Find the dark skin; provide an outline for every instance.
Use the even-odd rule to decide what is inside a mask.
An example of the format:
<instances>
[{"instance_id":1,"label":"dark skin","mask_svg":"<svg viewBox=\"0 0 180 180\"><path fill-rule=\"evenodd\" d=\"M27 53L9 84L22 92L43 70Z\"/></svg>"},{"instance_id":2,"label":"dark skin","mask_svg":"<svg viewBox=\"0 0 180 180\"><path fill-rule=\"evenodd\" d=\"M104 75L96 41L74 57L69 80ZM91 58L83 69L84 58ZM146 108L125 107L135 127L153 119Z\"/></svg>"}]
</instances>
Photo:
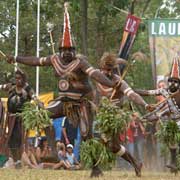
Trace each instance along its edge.
<instances>
[{"instance_id":1,"label":"dark skin","mask_svg":"<svg viewBox=\"0 0 180 180\"><path fill-rule=\"evenodd\" d=\"M71 61L75 59L75 49L73 48L60 48L59 51L62 58L63 56L62 60L64 60L63 63L63 64L67 64L71 62Z\"/></svg>"},{"instance_id":2,"label":"dark skin","mask_svg":"<svg viewBox=\"0 0 180 180\"><path fill-rule=\"evenodd\" d=\"M180 87L180 80L175 78L169 78L168 81L168 87L171 93L175 93Z\"/></svg>"},{"instance_id":3,"label":"dark skin","mask_svg":"<svg viewBox=\"0 0 180 180\"><path fill-rule=\"evenodd\" d=\"M114 66L108 65L105 64L101 69L104 74L110 79L113 79L114 73L114 71L113 73ZM129 96L130 99L136 103L145 107L146 103L139 95L134 92ZM115 96L113 97L120 98L122 95L123 97L123 95L120 89L121 85L121 83L119 87L117 87L117 91ZM154 109L152 105L148 105L147 103L146 109L149 111L152 111ZM119 82L121 80L117 79L115 81L115 79L111 81ZM119 89L119 93L118 91Z\"/></svg>"},{"instance_id":4,"label":"dark skin","mask_svg":"<svg viewBox=\"0 0 180 180\"><path fill-rule=\"evenodd\" d=\"M26 81L23 76L24 75L22 75L18 73L16 73L15 76L15 82L16 88L16 92L21 93L26 83ZM13 85L14 84L9 83L7 84L6 85L6 86L4 90L9 91ZM32 90L31 90L29 93L29 95L31 98L34 93Z\"/></svg>"},{"instance_id":5,"label":"dark skin","mask_svg":"<svg viewBox=\"0 0 180 180\"><path fill-rule=\"evenodd\" d=\"M93 88L89 80L89 77L106 86L111 87L115 87L117 82L114 82L109 79L103 74L99 71L91 66L88 62L87 58L82 55L76 55L74 47L67 48L62 46L59 50L59 55L55 55L51 56L38 58L36 57L25 57L19 56L16 58L16 62L27 65L32 66L52 66L54 69L59 80L59 93L61 95L57 101L59 102L54 105L50 103L48 107L47 106L47 110L51 112L50 118L55 118L65 116L67 116L66 112L63 110L65 102L70 101L68 102L73 102L77 101L79 103L87 99L93 101ZM81 131L83 135L84 139L91 136L92 125L93 117L94 112L93 111L90 104L87 103L85 104L86 112L83 107L84 113L88 114L86 118L88 128L84 128L82 125ZM15 63L15 60L13 56L9 56L7 59L8 63ZM66 89L61 88L65 85L61 82L65 82ZM79 118L83 119L85 117L81 118L82 114L80 114ZM76 110L74 113L80 112ZM87 132L89 132L87 136ZM75 108L78 106L74 107Z\"/></svg>"},{"instance_id":6,"label":"dark skin","mask_svg":"<svg viewBox=\"0 0 180 180\"><path fill-rule=\"evenodd\" d=\"M78 90L82 92L90 92L91 90L90 91L91 88L87 80L88 78L86 73L84 73L85 71L86 64L82 63L78 66L78 70L75 73L77 76L79 80L75 80L73 79L69 81L71 81L71 85L75 88L74 89ZM33 57L24 57L18 56L16 59L17 62L20 63L32 66L53 66L51 59L51 56L48 56L44 62L43 60L43 65L41 64L40 59L41 58ZM69 48L67 48L63 47L59 48L59 57L63 65L67 65L76 60L75 51L75 49L71 47ZM109 80L106 76L101 73L97 71L91 75L91 79L92 78L101 83L107 85L105 86L113 87L115 86L117 82L113 82ZM58 110L63 108L61 104L59 104L59 108L56 109L54 108L50 110L52 112L52 116L50 117L55 118L61 116L65 116ZM9 63L15 63L15 61L14 56L8 56L7 61ZM88 95L92 98L94 96L91 94Z\"/></svg>"},{"instance_id":7,"label":"dark skin","mask_svg":"<svg viewBox=\"0 0 180 180\"><path fill-rule=\"evenodd\" d=\"M18 91L21 91L23 87L25 84L25 83L21 75L20 74L16 74L15 76L16 88Z\"/></svg>"},{"instance_id":8,"label":"dark skin","mask_svg":"<svg viewBox=\"0 0 180 180\"><path fill-rule=\"evenodd\" d=\"M14 160L19 160L21 157L21 153L24 137L23 139L24 133L24 131L22 126L21 119L16 114L17 112L21 112L22 111L22 107L24 103L31 100L32 99L33 91L26 81L26 77L24 73L19 70L17 70L15 74L15 85L14 83L10 83L1 85L1 89L8 92L8 99L7 106L8 112L6 122L6 127L8 127L8 132L4 132L4 136L6 136L5 143L4 143L6 148L7 145L9 147L12 154Z\"/></svg>"},{"instance_id":9,"label":"dark skin","mask_svg":"<svg viewBox=\"0 0 180 180\"><path fill-rule=\"evenodd\" d=\"M18 56L15 61L15 59L14 56L8 56L7 61L7 62L11 64L16 62L31 66L52 66L51 58L50 56L46 58L46 61L43 61L43 65L41 64L40 59L41 58L33 57L24 57ZM64 47L59 49L59 56L63 65L67 65L72 62L72 61L76 59L75 55L75 51L73 47L67 48ZM112 82L105 77L102 73L99 72L95 72L91 77L97 81L110 87L113 87L117 84L113 82ZM83 63L80 68L82 71L83 69Z\"/></svg>"}]
</instances>

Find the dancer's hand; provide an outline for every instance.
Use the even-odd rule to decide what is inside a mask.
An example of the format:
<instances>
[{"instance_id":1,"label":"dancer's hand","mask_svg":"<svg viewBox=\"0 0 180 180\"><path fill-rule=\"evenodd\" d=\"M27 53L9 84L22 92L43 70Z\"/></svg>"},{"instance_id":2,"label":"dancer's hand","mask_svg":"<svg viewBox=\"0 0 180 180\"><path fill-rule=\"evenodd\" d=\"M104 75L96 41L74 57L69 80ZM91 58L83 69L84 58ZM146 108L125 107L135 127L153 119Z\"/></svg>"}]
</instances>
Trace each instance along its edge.
<instances>
[{"instance_id":1,"label":"dancer's hand","mask_svg":"<svg viewBox=\"0 0 180 180\"><path fill-rule=\"evenodd\" d=\"M104 141L102 142L106 144L108 141L108 140L105 134L103 132L101 135L101 140Z\"/></svg>"},{"instance_id":2,"label":"dancer's hand","mask_svg":"<svg viewBox=\"0 0 180 180\"><path fill-rule=\"evenodd\" d=\"M155 105L151 104L147 104L145 107L146 110L150 112L154 111L155 109Z\"/></svg>"}]
</instances>

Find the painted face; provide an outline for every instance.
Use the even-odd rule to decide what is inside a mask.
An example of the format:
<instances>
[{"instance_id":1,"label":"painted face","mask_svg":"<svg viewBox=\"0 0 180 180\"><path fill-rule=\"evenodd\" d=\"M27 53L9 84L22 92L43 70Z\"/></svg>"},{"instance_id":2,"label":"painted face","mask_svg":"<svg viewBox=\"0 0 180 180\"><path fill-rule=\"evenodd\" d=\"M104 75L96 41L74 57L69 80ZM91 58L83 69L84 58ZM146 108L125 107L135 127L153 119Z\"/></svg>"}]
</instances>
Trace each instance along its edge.
<instances>
[{"instance_id":1,"label":"painted face","mask_svg":"<svg viewBox=\"0 0 180 180\"><path fill-rule=\"evenodd\" d=\"M60 54L64 61L65 60L67 62L71 62L75 57L75 50L72 48L63 48L60 50Z\"/></svg>"},{"instance_id":2,"label":"painted face","mask_svg":"<svg viewBox=\"0 0 180 180\"><path fill-rule=\"evenodd\" d=\"M16 74L15 77L16 86L19 87L23 87L24 86L24 82L22 76L20 74Z\"/></svg>"},{"instance_id":3,"label":"painted face","mask_svg":"<svg viewBox=\"0 0 180 180\"><path fill-rule=\"evenodd\" d=\"M172 92L173 93L177 91L180 87L179 80L177 79L168 79L168 87L171 93Z\"/></svg>"}]
</instances>

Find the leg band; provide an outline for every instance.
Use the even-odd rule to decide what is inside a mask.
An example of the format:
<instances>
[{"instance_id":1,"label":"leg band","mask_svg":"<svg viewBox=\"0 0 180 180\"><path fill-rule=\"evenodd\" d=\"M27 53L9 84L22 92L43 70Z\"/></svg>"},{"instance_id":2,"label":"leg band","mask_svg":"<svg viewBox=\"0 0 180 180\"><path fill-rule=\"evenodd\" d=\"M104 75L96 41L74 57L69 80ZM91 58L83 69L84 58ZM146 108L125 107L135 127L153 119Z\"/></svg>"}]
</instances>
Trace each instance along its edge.
<instances>
[{"instance_id":1,"label":"leg band","mask_svg":"<svg viewBox=\"0 0 180 180\"><path fill-rule=\"evenodd\" d=\"M125 154L126 150L124 146L120 145L120 149L117 153L117 155L121 156Z\"/></svg>"}]
</instances>

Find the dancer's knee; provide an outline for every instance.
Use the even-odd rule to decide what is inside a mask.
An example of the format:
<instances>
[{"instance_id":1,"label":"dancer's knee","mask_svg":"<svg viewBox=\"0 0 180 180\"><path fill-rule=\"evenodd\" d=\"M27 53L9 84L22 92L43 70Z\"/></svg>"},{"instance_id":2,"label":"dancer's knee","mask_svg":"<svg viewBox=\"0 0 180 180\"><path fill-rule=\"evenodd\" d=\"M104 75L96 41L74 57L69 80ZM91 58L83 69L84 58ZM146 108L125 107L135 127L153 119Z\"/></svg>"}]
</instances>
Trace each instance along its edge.
<instances>
[{"instance_id":1,"label":"dancer's knee","mask_svg":"<svg viewBox=\"0 0 180 180\"><path fill-rule=\"evenodd\" d=\"M126 148L124 146L120 145L120 149L117 153L117 155L122 156L125 154L126 150Z\"/></svg>"}]
</instances>

